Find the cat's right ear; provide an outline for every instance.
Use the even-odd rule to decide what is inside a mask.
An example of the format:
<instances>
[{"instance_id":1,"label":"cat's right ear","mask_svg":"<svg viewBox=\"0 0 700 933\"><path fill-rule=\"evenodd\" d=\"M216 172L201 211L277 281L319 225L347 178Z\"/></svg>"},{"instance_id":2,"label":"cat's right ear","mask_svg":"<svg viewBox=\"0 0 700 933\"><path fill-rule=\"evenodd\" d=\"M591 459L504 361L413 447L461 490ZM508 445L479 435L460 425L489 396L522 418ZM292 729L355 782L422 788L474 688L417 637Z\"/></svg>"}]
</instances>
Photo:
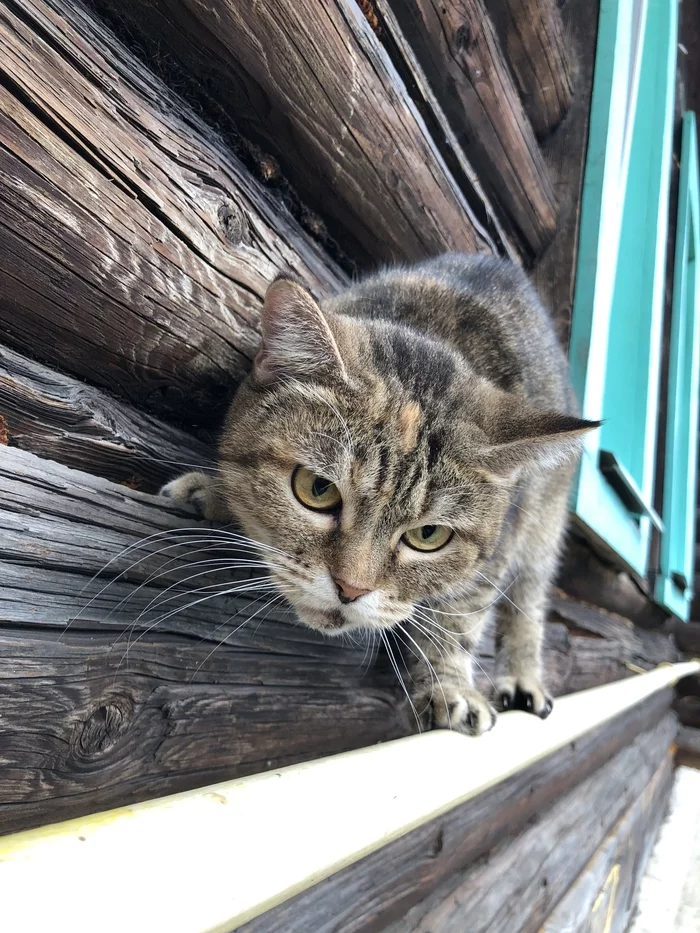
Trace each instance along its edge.
<instances>
[{"instance_id":1,"label":"cat's right ear","mask_svg":"<svg viewBox=\"0 0 700 933\"><path fill-rule=\"evenodd\" d=\"M260 385L268 385L278 380L293 379L301 380L330 378L346 379L346 371L334 337L323 313L311 294L300 284L288 278L278 278L267 288L262 315L262 344L254 362L253 377Z\"/></svg>"}]
</instances>

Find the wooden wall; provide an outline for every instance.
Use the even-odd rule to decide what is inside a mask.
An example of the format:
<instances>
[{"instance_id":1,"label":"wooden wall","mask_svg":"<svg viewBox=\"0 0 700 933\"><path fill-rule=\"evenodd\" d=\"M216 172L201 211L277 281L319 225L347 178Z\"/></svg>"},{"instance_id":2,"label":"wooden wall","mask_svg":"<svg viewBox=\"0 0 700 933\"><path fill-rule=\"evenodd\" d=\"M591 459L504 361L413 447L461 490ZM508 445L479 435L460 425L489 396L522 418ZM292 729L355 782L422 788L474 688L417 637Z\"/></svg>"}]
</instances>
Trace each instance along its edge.
<instances>
[{"instance_id":1,"label":"wooden wall","mask_svg":"<svg viewBox=\"0 0 700 933\"><path fill-rule=\"evenodd\" d=\"M235 3L8 0L0 9L0 594L0 829L4 832L406 734L415 728L388 658L351 643L323 640L295 624L256 587L237 579L240 591L188 606L194 560L216 560L230 543L189 512L151 495L164 480L186 468L211 466L220 417L259 344L259 313L266 286L278 271L290 271L320 296L340 289L356 271L454 248L504 254L533 269L566 342L596 19L584 1L448 0L437 12L425 4L328 0L315 20L290 0L272 0L244 18ZM616 679L678 656L672 638L556 593L547 633L546 668L556 694ZM545 63L540 52L545 33L557 57ZM214 576L209 582L228 590L232 580ZM494 651L486 644L483 664L489 672Z\"/></svg>"}]
</instances>

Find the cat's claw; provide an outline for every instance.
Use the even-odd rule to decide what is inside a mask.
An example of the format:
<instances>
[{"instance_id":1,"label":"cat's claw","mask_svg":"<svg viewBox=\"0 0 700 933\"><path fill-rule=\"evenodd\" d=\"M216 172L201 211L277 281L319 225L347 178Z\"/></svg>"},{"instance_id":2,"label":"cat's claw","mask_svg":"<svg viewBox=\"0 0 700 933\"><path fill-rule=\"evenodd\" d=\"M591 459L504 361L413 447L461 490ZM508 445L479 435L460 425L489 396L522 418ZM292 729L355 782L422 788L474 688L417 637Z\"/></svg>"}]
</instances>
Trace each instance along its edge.
<instances>
[{"instance_id":1,"label":"cat's claw","mask_svg":"<svg viewBox=\"0 0 700 933\"><path fill-rule=\"evenodd\" d=\"M520 710L532 713L542 719L546 719L552 711L553 705L553 699L546 692L539 681L534 678L525 678L518 680L511 678L506 678L497 683L497 691L499 695L500 707L503 711L512 710Z\"/></svg>"},{"instance_id":2,"label":"cat's claw","mask_svg":"<svg viewBox=\"0 0 700 933\"><path fill-rule=\"evenodd\" d=\"M482 735L492 729L496 722L497 716L496 711L484 696L475 689L452 688L448 685L436 686L434 690L425 691L415 696L414 703L424 726L429 729L450 729L474 736Z\"/></svg>"}]
</instances>

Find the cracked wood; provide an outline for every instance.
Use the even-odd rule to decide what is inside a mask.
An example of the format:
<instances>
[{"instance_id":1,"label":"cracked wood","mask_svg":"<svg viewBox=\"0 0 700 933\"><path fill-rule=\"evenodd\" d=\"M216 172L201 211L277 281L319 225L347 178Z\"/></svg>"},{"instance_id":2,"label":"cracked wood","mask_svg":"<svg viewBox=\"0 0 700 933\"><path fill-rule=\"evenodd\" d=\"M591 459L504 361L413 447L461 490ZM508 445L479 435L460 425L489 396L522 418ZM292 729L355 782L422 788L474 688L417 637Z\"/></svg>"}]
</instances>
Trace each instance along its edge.
<instances>
[{"instance_id":1,"label":"cracked wood","mask_svg":"<svg viewBox=\"0 0 700 933\"><path fill-rule=\"evenodd\" d=\"M0 268L4 280L0 304L0 318L5 340L19 350L93 382L141 406L181 420L216 423L235 385L247 370L258 345L258 316L266 286L279 270L289 270L318 293L334 291L347 281L297 224L249 174L209 128L79 6L60 0L12 0L0 9Z\"/></svg>"}]
</instances>

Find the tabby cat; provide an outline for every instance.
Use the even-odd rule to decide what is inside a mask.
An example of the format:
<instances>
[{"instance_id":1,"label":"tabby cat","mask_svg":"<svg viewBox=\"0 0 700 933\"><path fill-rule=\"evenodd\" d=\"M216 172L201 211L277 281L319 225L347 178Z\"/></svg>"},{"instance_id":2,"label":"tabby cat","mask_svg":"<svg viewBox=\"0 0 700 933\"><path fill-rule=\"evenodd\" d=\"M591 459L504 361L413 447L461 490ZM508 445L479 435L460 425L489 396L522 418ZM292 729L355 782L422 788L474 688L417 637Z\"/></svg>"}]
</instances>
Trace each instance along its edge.
<instances>
[{"instance_id":1,"label":"tabby cat","mask_svg":"<svg viewBox=\"0 0 700 933\"><path fill-rule=\"evenodd\" d=\"M233 400L219 447L219 477L190 473L165 486L164 495L196 503L209 520L238 520L247 534L266 546L260 551L302 622L329 635L354 629L386 630L401 624L413 642L412 701L423 725L480 734L492 728L497 717L493 705L474 687L471 660L485 626L493 617L496 627L495 704L502 709L521 708L545 718L553 706L542 679L541 646L548 591L555 571L567 517L567 500L582 436L597 424L579 419L563 354L547 314L525 274L509 261L451 253L413 266L383 271L319 305L304 287L282 276L268 287L262 318L263 340L252 370Z\"/></svg>"}]
</instances>

